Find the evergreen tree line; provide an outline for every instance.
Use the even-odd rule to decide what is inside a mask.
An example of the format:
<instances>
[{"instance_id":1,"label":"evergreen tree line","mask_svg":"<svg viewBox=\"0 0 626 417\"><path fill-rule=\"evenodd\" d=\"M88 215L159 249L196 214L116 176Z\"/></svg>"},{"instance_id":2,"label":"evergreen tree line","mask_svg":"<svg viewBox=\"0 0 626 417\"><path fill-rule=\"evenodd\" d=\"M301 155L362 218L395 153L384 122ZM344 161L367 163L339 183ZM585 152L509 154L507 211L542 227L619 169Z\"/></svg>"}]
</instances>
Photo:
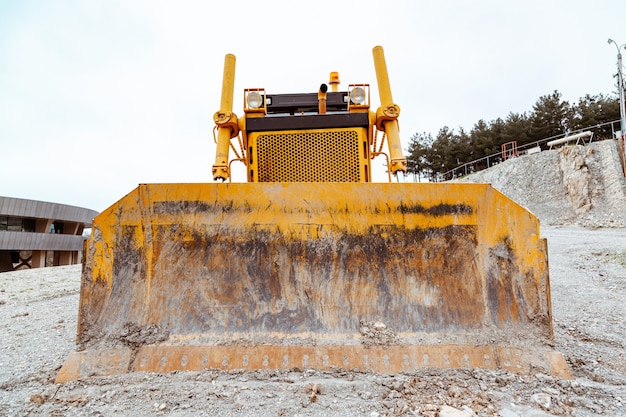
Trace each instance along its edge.
<instances>
[{"instance_id":1,"label":"evergreen tree line","mask_svg":"<svg viewBox=\"0 0 626 417\"><path fill-rule=\"evenodd\" d=\"M611 122L619 119L619 105L618 98L605 96L601 94L593 96L588 94L573 105L563 100L561 94L556 89L553 93L540 97L529 113L510 113L505 119L499 118L490 122L479 120L468 133L461 127L458 133L446 126L440 129L435 138L429 133L417 133L412 136L407 151L407 175L413 175L416 180L424 178L435 180L445 173L461 165L501 152L501 145L515 140L519 148L548 138L562 136L582 129L605 124L594 129L594 140L613 137ZM472 165L474 170L479 170L487 167L488 160L484 159Z\"/></svg>"}]
</instances>

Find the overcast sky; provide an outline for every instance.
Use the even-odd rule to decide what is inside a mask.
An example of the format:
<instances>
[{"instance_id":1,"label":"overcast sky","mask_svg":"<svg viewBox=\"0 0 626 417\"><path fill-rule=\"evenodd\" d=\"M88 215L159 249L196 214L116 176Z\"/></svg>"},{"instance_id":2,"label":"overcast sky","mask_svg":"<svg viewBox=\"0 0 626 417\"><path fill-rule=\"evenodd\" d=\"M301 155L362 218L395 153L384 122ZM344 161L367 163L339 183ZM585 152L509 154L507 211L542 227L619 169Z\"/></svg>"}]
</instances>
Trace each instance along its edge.
<instances>
[{"instance_id":1,"label":"overcast sky","mask_svg":"<svg viewBox=\"0 0 626 417\"><path fill-rule=\"evenodd\" d=\"M626 0L423 1L316 0L312 1L239 1L67 0L63 1L5 0L0 2L0 195L56 202L103 210L142 183L169 182L210 182L214 153L212 114L219 108L224 55L231 52L237 56L234 112L242 115L242 92L245 87L264 87L268 93L315 92L331 71L338 71L344 88L350 83L370 83L375 93L376 82L371 49L378 44L384 47L394 100L401 108L400 125L404 149L412 135L420 131L435 134L442 127L470 129L481 118L487 121L530 110L539 97L557 90L571 103L588 94L615 94L616 47L606 43L609 37L626 44ZM379 104L377 94L371 94L374 109Z\"/></svg>"}]
</instances>

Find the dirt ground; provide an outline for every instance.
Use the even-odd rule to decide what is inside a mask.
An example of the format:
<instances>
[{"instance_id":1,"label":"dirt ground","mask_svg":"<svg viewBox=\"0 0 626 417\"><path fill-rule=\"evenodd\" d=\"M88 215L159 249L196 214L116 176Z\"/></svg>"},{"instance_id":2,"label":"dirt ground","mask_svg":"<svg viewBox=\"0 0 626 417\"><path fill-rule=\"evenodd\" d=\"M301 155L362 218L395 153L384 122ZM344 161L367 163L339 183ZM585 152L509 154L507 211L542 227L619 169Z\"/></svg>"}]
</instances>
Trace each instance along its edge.
<instances>
[{"instance_id":1,"label":"dirt ground","mask_svg":"<svg viewBox=\"0 0 626 417\"><path fill-rule=\"evenodd\" d=\"M391 376L339 371L325 372L310 370L288 371L227 372L215 370L161 374L138 373L111 377L94 377L61 385L52 383L56 373L69 352L74 350L80 266L60 267L0 274L0 324L4 330L0 350L0 416L110 416L114 415L153 416L477 416L626 416L626 231L621 228L588 229L569 226L565 227L542 227L542 235L548 238L556 349L563 353L575 376L574 380L559 379L539 373L526 377L502 371L478 370L426 370Z\"/></svg>"},{"instance_id":2,"label":"dirt ground","mask_svg":"<svg viewBox=\"0 0 626 417\"><path fill-rule=\"evenodd\" d=\"M75 346L80 266L60 267L0 273L0 416L237 416L430 416L453 417L488 416L511 417L570 416L626 416L626 228L626 186L613 140L585 147L573 147L510 160L464 180L492 183L496 188L528 208L541 220L541 235L548 238L555 349L563 353L574 375L574 380L560 379L537 372L524 376L493 370L424 370L388 376L357 372L312 370L236 372L213 370L164 374L138 373L109 377L94 377L62 384L52 382L62 363Z\"/></svg>"}]
</instances>

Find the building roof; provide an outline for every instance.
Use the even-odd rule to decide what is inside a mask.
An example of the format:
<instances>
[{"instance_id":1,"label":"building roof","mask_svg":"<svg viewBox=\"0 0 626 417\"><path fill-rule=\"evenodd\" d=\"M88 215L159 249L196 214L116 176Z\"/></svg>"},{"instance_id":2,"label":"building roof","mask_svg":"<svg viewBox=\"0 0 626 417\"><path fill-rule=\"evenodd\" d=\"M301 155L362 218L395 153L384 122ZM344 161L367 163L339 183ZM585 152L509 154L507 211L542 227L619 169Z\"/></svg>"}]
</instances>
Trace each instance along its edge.
<instances>
[{"instance_id":1,"label":"building roof","mask_svg":"<svg viewBox=\"0 0 626 417\"><path fill-rule=\"evenodd\" d=\"M34 200L6 197L0 196L0 216L4 215L8 216L21 217L40 219L51 219L61 221L67 221L81 223L87 228L91 227L92 220L99 212L90 209L74 206Z\"/></svg>"}]
</instances>

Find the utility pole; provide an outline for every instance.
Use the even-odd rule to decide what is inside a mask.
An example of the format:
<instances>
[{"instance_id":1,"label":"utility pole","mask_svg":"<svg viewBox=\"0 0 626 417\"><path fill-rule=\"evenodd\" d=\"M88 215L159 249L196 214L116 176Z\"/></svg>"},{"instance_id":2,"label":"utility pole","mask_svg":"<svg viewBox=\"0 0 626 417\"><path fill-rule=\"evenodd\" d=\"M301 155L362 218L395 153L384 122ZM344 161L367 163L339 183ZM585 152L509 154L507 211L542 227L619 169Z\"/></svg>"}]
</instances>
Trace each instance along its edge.
<instances>
[{"instance_id":1,"label":"utility pole","mask_svg":"<svg viewBox=\"0 0 626 417\"><path fill-rule=\"evenodd\" d=\"M618 84L620 107L620 138L622 154L622 160L624 171L625 176L626 174L626 126L626 113L624 97L624 83L622 71L622 61L621 48L626 48L626 44L618 45L613 39L608 39L609 44L613 43L616 46L618 54L617 56L618 60L617 64L618 70L617 76L618 78Z\"/></svg>"}]
</instances>

